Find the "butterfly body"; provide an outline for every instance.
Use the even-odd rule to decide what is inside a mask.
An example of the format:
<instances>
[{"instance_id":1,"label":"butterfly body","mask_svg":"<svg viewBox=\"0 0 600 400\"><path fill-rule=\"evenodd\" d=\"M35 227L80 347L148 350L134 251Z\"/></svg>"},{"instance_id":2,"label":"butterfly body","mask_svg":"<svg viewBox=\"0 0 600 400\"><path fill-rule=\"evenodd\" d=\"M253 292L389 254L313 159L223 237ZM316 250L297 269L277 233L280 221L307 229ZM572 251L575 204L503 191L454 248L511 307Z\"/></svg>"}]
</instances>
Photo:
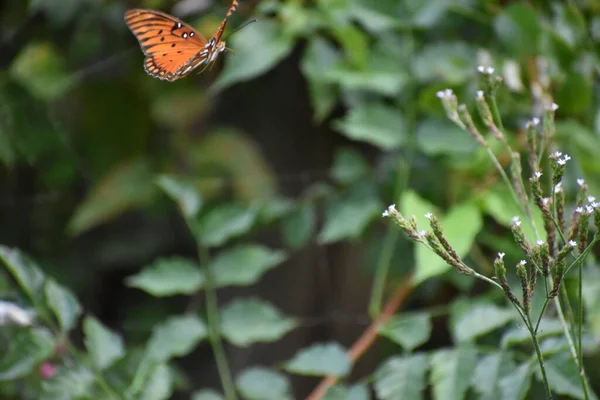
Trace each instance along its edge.
<instances>
[{"instance_id":1,"label":"butterfly body","mask_svg":"<svg viewBox=\"0 0 600 400\"><path fill-rule=\"evenodd\" d=\"M139 41L140 46L146 57L144 67L147 73L154 77L172 82L187 75L200 66L207 67L216 61L218 55L226 50L225 42L221 40L228 18L237 8L238 0L234 0L217 31L209 41L189 25L170 15L162 12L153 10L137 9L128 10L125 14L125 22Z\"/></svg>"}]
</instances>

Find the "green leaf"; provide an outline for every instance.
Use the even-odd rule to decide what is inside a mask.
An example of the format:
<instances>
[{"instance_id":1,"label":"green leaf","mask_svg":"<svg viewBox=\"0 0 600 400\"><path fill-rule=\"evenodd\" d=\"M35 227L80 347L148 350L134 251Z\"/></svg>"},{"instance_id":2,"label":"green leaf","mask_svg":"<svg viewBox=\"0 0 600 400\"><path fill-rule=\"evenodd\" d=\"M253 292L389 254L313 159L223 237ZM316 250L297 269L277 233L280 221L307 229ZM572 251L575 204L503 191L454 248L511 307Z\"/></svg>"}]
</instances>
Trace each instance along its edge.
<instances>
[{"instance_id":1,"label":"green leaf","mask_svg":"<svg viewBox=\"0 0 600 400\"><path fill-rule=\"evenodd\" d=\"M479 337L501 327L514 320L518 315L514 310L495 306L494 304L480 303L474 304L469 300L464 302L463 307L457 307L455 312L452 313L452 334L455 341L460 342L467 342L474 341Z\"/></svg>"},{"instance_id":2,"label":"green leaf","mask_svg":"<svg viewBox=\"0 0 600 400\"><path fill-rule=\"evenodd\" d=\"M161 175L157 180L158 186L170 197L177 202L183 216L187 219L195 217L202 207L202 199L198 190L192 185L176 177L165 175Z\"/></svg>"},{"instance_id":3,"label":"green leaf","mask_svg":"<svg viewBox=\"0 0 600 400\"><path fill-rule=\"evenodd\" d=\"M263 19L258 23L246 27L243 34L233 36L230 45L234 52L228 55L222 72L214 84L216 88L222 89L238 82L246 81L263 74L272 68L292 51L294 42L293 37L283 34L281 25L267 19Z\"/></svg>"},{"instance_id":4,"label":"green leaf","mask_svg":"<svg viewBox=\"0 0 600 400\"><path fill-rule=\"evenodd\" d=\"M483 224L482 217L477 207L473 204L457 204L451 208L448 214L444 217L439 219L444 232L445 237L461 258L467 255L472 246L476 236L481 229ZM420 245L416 247L417 270L415 274L415 283L417 284L422 282L429 278L443 274L452 267L425 246Z\"/></svg>"},{"instance_id":5,"label":"green leaf","mask_svg":"<svg viewBox=\"0 0 600 400\"><path fill-rule=\"evenodd\" d=\"M500 389L500 379L512 372L516 369L516 365L508 352L497 352L483 357L478 363L474 373L471 379L471 383L476 391L482 396L482 399L499 399L501 394Z\"/></svg>"},{"instance_id":6,"label":"green leaf","mask_svg":"<svg viewBox=\"0 0 600 400\"><path fill-rule=\"evenodd\" d=\"M260 342L274 342L282 337L291 330L295 328L296 324L294 319L282 315L280 311L269 303L256 298L250 299L236 299L221 309L221 331L224 337L231 343L241 347L245 347L253 343Z\"/></svg>"},{"instance_id":7,"label":"green leaf","mask_svg":"<svg viewBox=\"0 0 600 400\"><path fill-rule=\"evenodd\" d=\"M469 378L474 372L477 360L477 353L474 347L465 345L461 345L453 350L441 350L434 353L431 360L432 373L431 374L431 382L433 386L434 397L439 400L450 399L463 399L470 384Z\"/></svg>"},{"instance_id":8,"label":"green leaf","mask_svg":"<svg viewBox=\"0 0 600 400\"><path fill-rule=\"evenodd\" d=\"M462 42L450 42L448 43L434 43L426 46L415 55L412 61L412 69L417 80L421 83L429 83L441 81L446 85L458 85L463 83L472 78L473 74L475 59L475 52L473 48Z\"/></svg>"},{"instance_id":9,"label":"green leaf","mask_svg":"<svg viewBox=\"0 0 600 400\"><path fill-rule=\"evenodd\" d=\"M181 257L172 257L170 258L160 258L137 274L129 277L125 280L128 286L137 288L143 290L156 297L160 297L184 294L193 294L203 287L204 281L204 277L198 264L192 261Z\"/></svg>"},{"instance_id":10,"label":"green leaf","mask_svg":"<svg viewBox=\"0 0 600 400\"><path fill-rule=\"evenodd\" d=\"M528 56L532 56L538 53L541 34L541 29L540 16L530 5L519 2L517 3L512 3L508 6L503 8L501 13L497 15L494 22L494 26L496 33L505 46L509 48L514 55L522 59Z\"/></svg>"},{"instance_id":11,"label":"green leaf","mask_svg":"<svg viewBox=\"0 0 600 400\"><path fill-rule=\"evenodd\" d=\"M397 2L381 1L373 2L369 0L352 0L350 11L353 17L369 31L373 33L379 33L387 31L401 25L398 20L397 15L398 6Z\"/></svg>"},{"instance_id":12,"label":"green leaf","mask_svg":"<svg viewBox=\"0 0 600 400\"><path fill-rule=\"evenodd\" d=\"M575 49L577 46L582 45L587 36L586 20L583 14L575 5L567 4L553 3L552 8L554 12L553 24L551 31L563 40L571 49Z\"/></svg>"},{"instance_id":13,"label":"green leaf","mask_svg":"<svg viewBox=\"0 0 600 400\"><path fill-rule=\"evenodd\" d=\"M457 7L463 7L457 4L454 0L429 0L425 1L419 0L407 0L405 5L408 10L409 15L411 15L411 22L415 27L426 28L433 28L440 24L448 11L454 5Z\"/></svg>"},{"instance_id":14,"label":"green leaf","mask_svg":"<svg viewBox=\"0 0 600 400\"><path fill-rule=\"evenodd\" d=\"M292 400L292 390L291 385L287 377L276 371L262 367L253 367L245 370L236 378L236 385L239 391L246 400Z\"/></svg>"},{"instance_id":15,"label":"green leaf","mask_svg":"<svg viewBox=\"0 0 600 400\"><path fill-rule=\"evenodd\" d=\"M145 161L137 159L124 162L113 167L94 187L83 202L77 208L69 223L68 229L71 234L79 234L105 222L119 215L132 208L146 204L153 199L156 192L153 174Z\"/></svg>"},{"instance_id":16,"label":"green leaf","mask_svg":"<svg viewBox=\"0 0 600 400\"><path fill-rule=\"evenodd\" d=\"M593 90L591 86L592 82L590 78L587 77L579 71L570 71L566 78L560 86L556 95L556 102L561 105L561 112L574 117L580 115L586 115L592 105L593 99Z\"/></svg>"},{"instance_id":17,"label":"green leaf","mask_svg":"<svg viewBox=\"0 0 600 400\"><path fill-rule=\"evenodd\" d=\"M254 224L257 214L257 210L252 207L246 207L236 204L227 203L216 207L203 216L198 223L195 233L200 239L203 246L219 247L231 239L242 235L248 232Z\"/></svg>"},{"instance_id":18,"label":"green leaf","mask_svg":"<svg viewBox=\"0 0 600 400\"><path fill-rule=\"evenodd\" d=\"M289 372L301 375L318 376L329 376L344 377L351 371L351 363L349 355L343 347L337 343L333 342L324 344L315 344L300 350L296 354L292 359L285 364L284 368Z\"/></svg>"},{"instance_id":19,"label":"green leaf","mask_svg":"<svg viewBox=\"0 0 600 400\"><path fill-rule=\"evenodd\" d=\"M40 295L45 278L43 273L37 264L30 258L17 249L12 249L5 246L0 246L0 258L12 276L16 281L23 292L31 299L37 299Z\"/></svg>"},{"instance_id":20,"label":"green leaf","mask_svg":"<svg viewBox=\"0 0 600 400\"><path fill-rule=\"evenodd\" d=\"M357 384L350 387L346 387L340 384L336 384L328 389L328 390L322 400L371 400L369 389L366 384Z\"/></svg>"},{"instance_id":21,"label":"green leaf","mask_svg":"<svg viewBox=\"0 0 600 400\"><path fill-rule=\"evenodd\" d=\"M264 273L280 264L288 258L284 251L272 250L263 246L247 244L238 246L220 252L213 260L210 267L218 287L231 286L247 286L258 282Z\"/></svg>"},{"instance_id":22,"label":"green leaf","mask_svg":"<svg viewBox=\"0 0 600 400\"><path fill-rule=\"evenodd\" d=\"M449 155L464 156L475 151L477 144L472 137L456 125L448 120L434 119L425 119L418 127L416 135L418 145L424 153L433 156L448 154Z\"/></svg>"},{"instance_id":23,"label":"green leaf","mask_svg":"<svg viewBox=\"0 0 600 400\"><path fill-rule=\"evenodd\" d=\"M347 147L343 147L336 150L332 170L332 177L338 182L344 184L350 184L367 175L370 169L369 165L359 151L353 148Z\"/></svg>"},{"instance_id":24,"label":"green leaf","mask_svg":"<svg viewBox=\"0 0 600 400\"><path fill-rule=\"evenodd\" d=\"M171 371L167 365L163 363L158 363L153 366L145 385L142 393L140 399L145 400L160 400L172 398L173 390L173 377Z\"/></svg>"},{"instance_id":25,"label":"green leaf","mask_svg":"<svg viewBox=\"0 0 600 400\"><path fill-rule=\"evenodd\" d=\"M100 370L102 370L110 366L116 361L124 356L125 352L122 338L116 333L105 327L102 323L92 316L89 316L84 319L83 328L85 335L85 341L86 347L96 367Z\"/></svg>"},{"instance_id":26,"label":"green leaf","mask_svg":"<svg viewBox=\"0 0 600 400\"><path fill-rule=\"evenodd\" d=\"M292 212L283 222L283 238L287 247L294 249L300 248L306 245L312 236L315 229L316 221L315 209L313 204L309 203L303 203Z\"/></svg>"},{"instance_id":27,"label":"green leaf","mask_svg":"<svg viewBox=\"0 0 600 400\"><path fill-rule=\"evenodd\" d=\"M215 391L208 389L209 390L204 389L206 390L201 390L196 392L192 395L191 400L223 400L223 396L219 393Z\"/></svg>"},{"instance_id":28,"label":"green leaf","mask_svg":"<svg viewBox=\"0 0 600 400\"><path fill-rule=\"evenodd\" d=\"M380 334L401 345L406 352L411 352L429 340L432 328L429 314L424 313L414 313L410 314L392 316L379 330Z\"/></svg>"},{"instance_id":29,"label":"green leaf","mask_svg":"<svg viewBox=\"0 0 600 400\"><path fill-rule=\"evenodd\" d=\"M41 396L42 398L59 399L81 399L94 398L93 393L93 389L96 378L91 370L82 366L77 366L73 368L68 368L64 367L59 369L57 373L51 380L42 381L42 391L47 397Z\"/></svg>"},{"instance_id":30,"label":"green leaf","mask_svg":"<svg viewBox=\"0 0 600 400\"><path fill-rule=\"evenodd\" d=\"M28 328L17 330L15 335L11 336L11 340L7 343L8 349L2 356L0 360L0 381L12 381L29 375L39 363L51 357L55 349L54 339L48 330L40 328L34 329Z\"/></svg>"},{"instance_id":31,"label":"green leaf","mask_svg":"<svg viewBox=\"0 0 600 400\"><path fill-rule=\"evenodd\" d=\"M204 322L197 317L192 315L185 315L181 316L175 316L170 318L159 326L155 327L147 345L147 356L151 359L157 361L166 361L174 357L179 357L189 354L207 335L207 330Z\"/></svg>"},{"instance_id":32,"label":"green leaf","mask_svg":"<svg viewBox=\"0 0 600 400\"><path fill-rule=\"evenodd\" d=\"M566 351L565 351L550 357L544 357L544 361L549 385L553 392L556 393L578 399L586 399L585 395L581 386L581 382L577 368L570 354Z\"/></svg>"},{"instance_id":33,"label":"green leaf","mask_svg":"<svg viewBox=\"0 0 600 400\"><path fill-rule=\"evenodd\" d=\"M63 332L69 332L74 326L82 312L81 307L76 297L68 290L57 283L52 279L47 279L44 290L47 303L50 308L54 313L58 320L61 328Z\"/></svg>"},{"instance_id":34,"label":"green leaf","mask_svg":"<svg viewBox=\"0 0 600 400\"><path fill-rule=\"evenodd\" d=\"M374 188L370 185L357 185L351 188L345 198L337 198L330 202L327 206L325 223L317 239L321 244L325 244L347 239L356 239L363 233L369 223L376 217L380 215L383 206L376 193Z\"/></svg>"},{"instance_id":35,"label":"green leaf","mask_svg":"<svg viewBox=\"0 0 600 400\"><path fill-rule=\"evenodd\" d=\"M361 30L353 25L350 24L346 25L333 25L332 33L343 48L345 57L350 63L350 64L359 69L363 69L366 68L369 54L369 44L367 35Z\"/></svg>"},{"instance_id":36,"label":"green leaf","mask_svg":"<svg viewBox=\"0 0 600 400\"><path fill-rule=\"evenodd\" d=\"M64 60L54 44L50 42L34 42L28 44L11 64L10 72L13 77L30 91L33 96L46 101L52 101L58 98L71 88L73 82L72 75L67 71Z\"/></svg>"},{"instance_id":37,"label":"green leaf","mask_svg":"<svg viewBox=\"0 0 600 400\"><path fill-rule=\"evenodd\" d=\"M426 356L421 354L399 357L390 357L375 373L375 379L374 388L377 394L377 398L382 400L405 399L423 399L423 391L426 386L426 373L428 369L428 361Z\"/></svg>"},{"instance_id":38,"label":"green leaf","mask_svg":"<svg viewBox=\"0 0 600 400\"><path fill-rule=\"evenodd\" d=\"M525 399L529 390L531 385L532 365L530 362L525 362L516 369L513 369L513 372L501 379L500 384L502 396L501 399L520 400Z\"/></svg>"},{"instance_id":39,"label":"green leaf","mask_svg":"<svg viewBox=\"0 0 600 400\"><path fill-rule=\"evenodd\" d=\"M429 222L425 215L425 214L430 213L437 214L437 210L436 206L421 197L416 192L408 190L403 194L398 209L407 219L414 216L417 222L418 230L424 230L429 229Z\"/></svg>"},{"instance_id":40,"label":"green leaf","mask_svg":"<svg viewBox=\"0 0 600 400\"><path fill-rule=\"evenodd\" d=\"M334 123L335 128L352 140L362 141L373 145L383 150L389 151L397 149L404 145L406 125L399 109L379 103L372 102L367 104L363 104L353 107L345 117L339 120Z\"/></svg>"},{"instance_id":41,"label":"green leaf","mask_svg":"<svg viewBox=\"0 0 600 400\"><path fill-rule=\"evenodd\" d=\"M501 343L501 348L508 348L524 344L529 344L531 341L531 337L528 331L519 327L510 330L503 335ZM540 323L538 333L538 341L551 336L560 335L563 333L563 328L561 322L556 319L552 319L544 318Z\"/></svg>"}]
</instances>

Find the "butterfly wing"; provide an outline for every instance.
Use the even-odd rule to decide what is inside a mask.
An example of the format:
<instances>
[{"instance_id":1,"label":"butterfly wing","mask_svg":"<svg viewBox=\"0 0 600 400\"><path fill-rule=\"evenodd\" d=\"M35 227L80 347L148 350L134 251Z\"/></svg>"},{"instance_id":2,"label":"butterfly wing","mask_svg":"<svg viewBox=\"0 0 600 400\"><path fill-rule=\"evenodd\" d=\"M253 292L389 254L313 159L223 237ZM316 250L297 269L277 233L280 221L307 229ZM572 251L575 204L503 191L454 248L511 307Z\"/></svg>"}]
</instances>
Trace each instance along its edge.
<instances>
[{"instance_id":1,"label":"butterfly wing","mask_svg":"<svg viewBox=\"0 0 600 400\"><path fill-rule=\"evenodd\" d=\"M187 24L172 16L155 10L133 9L125 12L125 22L138 40L141 48L146 56L144 67L147 73L152 76L164 80L173 81L186 75L197 66L204 62L206 57L202 54L208 54L207 41L204 37Z\"/></svg>"}]
</instances>

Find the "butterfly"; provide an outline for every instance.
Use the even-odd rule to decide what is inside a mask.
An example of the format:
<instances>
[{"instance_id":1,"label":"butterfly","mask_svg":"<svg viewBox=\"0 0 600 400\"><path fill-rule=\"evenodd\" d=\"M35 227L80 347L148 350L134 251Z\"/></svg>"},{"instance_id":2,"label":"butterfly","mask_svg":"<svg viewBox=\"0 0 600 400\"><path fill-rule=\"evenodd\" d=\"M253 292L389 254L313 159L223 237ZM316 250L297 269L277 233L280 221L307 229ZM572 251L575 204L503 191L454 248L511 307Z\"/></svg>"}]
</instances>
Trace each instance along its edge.
<instances>
[{"instance_id":1,"label":"butterfly","mask_svg":"<svg viewBox=\"0 0 600 400\"><path fill-rule=\"evenodd\" d=\"M214 35L209 41L189 25L170 15L159 11L142 9L132 9L125 12L125 22L138 40L141 48L145 55L144 69L150 76L172 82L187 75L200 66L205 68L214 63L220 53L226 50L225 42L221 39L228 19L238 7L240 0L233 0L222 22Z\"/></svg>"}]
</instances>

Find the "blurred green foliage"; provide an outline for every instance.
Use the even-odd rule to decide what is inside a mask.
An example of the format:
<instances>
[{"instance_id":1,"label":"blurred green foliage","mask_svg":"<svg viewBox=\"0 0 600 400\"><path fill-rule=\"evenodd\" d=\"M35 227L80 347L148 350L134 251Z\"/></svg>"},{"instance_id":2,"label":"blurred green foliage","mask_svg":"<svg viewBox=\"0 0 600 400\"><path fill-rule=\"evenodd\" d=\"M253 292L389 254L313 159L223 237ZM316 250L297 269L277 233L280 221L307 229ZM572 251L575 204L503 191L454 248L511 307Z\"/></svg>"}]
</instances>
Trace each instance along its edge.
<instances>
[{"instance_id":1,"label":"blurred green foliage","mask_svg":"<svg viewBox=\"0 0 600 400\"><path fill-rule=\"evenodd\" d=\"M592 194L600 196L600 116L598 104L600 1L388 0L244 1L229 22L229 31L252 18L259 19L228 38L221 67L168 84L145 75L142 54L122 18L127 7L190 10L184 19L210 38L230 2L226 1L23 0L0 5L0 179L2 220L0 298L35 311L36 327L0 326L0 397L48 399L164 399L179 395L198 400L232 398L232 391L246 399L288 399L306 396L316 382L301 386L293 375L343 377L324 398L368 400L372 388L377 399L451 398L512 399L543 398L538 371L513 309L496 293L465 278L423 246L417 246L381 221L381 211L394 202L405 215L415 215L421 229L428 226L423 214L435 212L455 250L479 272L492 277L491 261L497 252L505 252L508 266L523 257L509 236L512 217L520 214L482 147L447 119L436 92L450 87L471 111L479 82L476 66L492 66L505 82L498 94L498 103L512 148L524 150L526 121L541 116L552 100L560 106L552 145L572 156L564 185L569 201L576 197L576 178L585 178ZM371 304L361 304L361 317L377 317L383 299L411 275L416 313L400 313L378 328L385 345L372 369L354 376L346 342L317 330L298 345L264 359L263 365L235 365L228 383L227 373L205 374L197 365L215 363L211 352L191 369L172 362L176 357L198 360L206 342L218 355L220 338L235 348L276 342L309 322L264 298L257 285L276 267L301 264L278 273L292 278L273 290L300 308L303 299L290 292L306 292L305 300L321 311L335 306L336 291L296 276L309 264L301 255L323 247L341 254L340 243L360 250L331 268L336 278L361 300L371 295ZM543 345L554 393L570 398L585 399L555 315L544 320ZM600 274L591 260L584 280L585 354L590 366L598 363L600 330ZM301 132L295 125L309 105L311 130ZM509 156L493 138L490 146L505 167ZM214 289L227 299L213 315ZM593 388L598 392L597 371L587 368ZM333 145L318 147L322 135L331 135ZM301 154L306 139L315 153ZM270 109L268 105L289 103L294 107ZM44 376L48 364L57 371ZM524 225L527 238L535 234Z\"/></svg>"}]
</instances>

